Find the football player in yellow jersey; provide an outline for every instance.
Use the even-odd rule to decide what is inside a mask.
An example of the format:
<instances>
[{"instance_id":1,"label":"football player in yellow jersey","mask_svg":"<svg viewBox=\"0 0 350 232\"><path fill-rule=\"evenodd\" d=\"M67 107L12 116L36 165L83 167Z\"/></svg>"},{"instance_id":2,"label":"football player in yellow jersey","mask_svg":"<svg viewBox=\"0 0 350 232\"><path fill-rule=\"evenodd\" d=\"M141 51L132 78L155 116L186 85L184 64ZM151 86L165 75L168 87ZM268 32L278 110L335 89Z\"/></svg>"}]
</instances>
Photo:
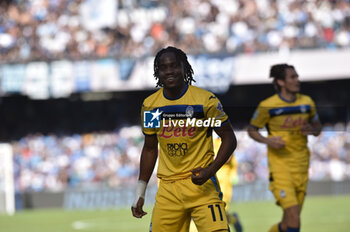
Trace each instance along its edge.
<instances>
[{"instance_id":1,"label":"football player in yellow jersey","mask_svg":"<svg viewBox=\"0 0 350 232\"><path fill-rule=\"evenodd\" d=\"M229 209L231 202L233 191L233 185L238 182L238 173L237 175L238 164L236 158L232 155L227 161L217 172L217 177L220 183L221 190L223 194L223 200L226 204L225 208L228 221L229 225L230 224L234 227L236 232L242 232L243 228L238 217L237 213L229 213ZM213 139L214 148L214 152L216 155L218 151L221 144L221 138L217 137ZM194 224L191 220L190 232L198 232Z\"/></svg>"},{"instance_id":2,"label":"football player in yellow jersey","mask_svg":"<svg viewBox=\"0 0 350 232\"><path fill-rule=\"evenodd\" d=\"M131 208L133 216L140 218L146 214L143 210L144 198L147 184L153 171L158 155L158 142L159 144L159 158L157 176L160 179L151 221L150 231L165 231L188 232L191 218L192 218L200 232L209 231L229 231L221 190L215 174L220 167L227 161L236 147L236 139L227 115L226 115L220 102L215 95L205 90L191 85L193 78L193 71L185 53L181 50L173 47L168 47L157 52L154 62L154 75L158 81L157 86L163 87L144 100L141 112L142 118L142 129L145 136L145 140L141 154L139 180L137 186L135 200ZM222 139L222 143L215 159L213 150L212 133L213 128Z\"/></svg>"},{"instance_id":3,"label":"football player in yellow jersey","mask_svg":"<svg viewBox=\"0 0 350 232\"><path fill-rule=\"evenodd\" d=\"M223 200L226 204L225 209L229 224L233 225L233 228L234 226L236 232L242 232L243 230L242 226L238 217L237 213L229 213L229 208L230 206L233 193L233 187L238 181L238 172L237 174L238 165L237 160L233 154L226 163L218 170L217 174L223 194ZM220 138L216 138L215 140L214 138L214 150L217 151L217 149L220 145L221 144L221 140Z\"/></svg>"},{"instance_id":4,"label":"football player in yellow jersey","mask_svg":"<svg viewBox=\"0 0 350 232\"><path fill-rule=\"evenodd\" d=\"M270 175L269 179L270 183L270 188L276 200L276 203L282 207L283 211L283 216L281 222L272 226L269 232L278 232L282 231L291 232L300 232L300 214L307 188L309 162L310 154L307 145L307 135L319 136L321 130L321 126L313 100L308 96L299 93L300 89L299 77L294 67L287 64L276 64L271 67L270 72L277 93L265 100L261 101L252 118L248 130L249 136L255 140L268 145L268 159ZM268 133L268 137L262 136L258 130L266 126Z\"/></svg>"}]
</instances>

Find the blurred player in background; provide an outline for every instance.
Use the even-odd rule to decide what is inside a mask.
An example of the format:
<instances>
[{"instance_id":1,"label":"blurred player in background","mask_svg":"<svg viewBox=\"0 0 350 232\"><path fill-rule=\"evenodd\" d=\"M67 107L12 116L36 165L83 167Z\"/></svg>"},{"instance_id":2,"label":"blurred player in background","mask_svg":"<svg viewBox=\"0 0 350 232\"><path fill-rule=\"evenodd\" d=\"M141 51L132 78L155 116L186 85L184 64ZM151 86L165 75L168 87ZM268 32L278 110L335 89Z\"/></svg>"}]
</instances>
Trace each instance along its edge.
<instances>
[{"instance_id":1,"label":"blurred player in background","mask_svg":"<svg viewBox=\"0 0 350 232\"><path fill-rule=\"evenodd\" d=\"M223 194L223 200L226 204L225 208L229 224L233 226L234 227L236 232L241 232L243 231L242 226L238 217L237 213L230 213L229 210L233 193L233 186L238 183L238 164L237 160L233 154L226 163L218 170L217 174ZM215 137L217 138L214 138L214 149L215 153L217 153L221 143L221 139L219 137Z\"/></svg>"},{"instance_id":2,"label":"blurred player in background","mask_svg":"<svg viewBox=\"0 0 350 232\"><path fill-rule=\"evenodd\" d=\"M230 213L229 210L231 202L233 191L233 186L238 183L238 175L237 171L238 167L238 162L233 154L222 167L218 170L216 174L220 183L221 190L223 194L223 200L226 204L225 208L228 221L228 223L234 227L236 232L242 232L243 230L241 223L238 217L237 213ZM221 144L221 139L214 133L213 137L214 151L216 155ZM197 230L193 221L191 221L190 232L196 232Z\"/></svg>"},{"instance_id":3,"label":"blurred player in background","mask_svg":"<svg viewBox=\"0 0 350 232\"><path fill-rule=\"evenodd\" d=\"M268 156L270 176L269 175L270 187L278 205L282 207L283 211L283 216L281 222L272 226L270 232L300 232L300 214L307 188L310 153L307 144L307 135L319 136L321 130L321 126L313 100L308 96L299 93L300 89L299 77L294 67L287 64L276 64L271 67L270 72L277 93L265 100L261 101L252 118L248 130L249 136L258 142L267 144L268 148ZM268 137L262 136L258 129L266 126L268 133Z\"/></svg>"},{"instance_id":4,"label":"blurred player in background","mask_svg":"<svg viewBox=\"0 0 350 232\"><path fill-rule=\"evenodd\" d=\"M191 85L193 72L192 68L188 61L187 56L182 50L173 47L169 47L158 52L154 61L154 75L158 81L157 86L163 87L144 100L142 110L143 132L146 137L141 155L139 181L137 187L135 200L131 208L133 216L140 218L147 214L142 209L144 202L146 187L155 166L158 154L158 142L160 149L157 176L160 180L155 205L153 210L150 231L171 231L182 232L189 231L190 220L193 219L199 231L229 231L222 194L215 174L223 164L227 162L236 147L236 139L227 115L225 113L220 102L215 95L205 90ZM197 124L190 126L178 125L183 118L201 120L214 119L219 123L212 127L202 127ZM215 159L213 150L212 129L221 137L222 143ZM152 117L145 116L152 113ZM170 121L170 115L174 118ZM167 124L172 121L172 125Z\"/></svg>"}]
</instances>

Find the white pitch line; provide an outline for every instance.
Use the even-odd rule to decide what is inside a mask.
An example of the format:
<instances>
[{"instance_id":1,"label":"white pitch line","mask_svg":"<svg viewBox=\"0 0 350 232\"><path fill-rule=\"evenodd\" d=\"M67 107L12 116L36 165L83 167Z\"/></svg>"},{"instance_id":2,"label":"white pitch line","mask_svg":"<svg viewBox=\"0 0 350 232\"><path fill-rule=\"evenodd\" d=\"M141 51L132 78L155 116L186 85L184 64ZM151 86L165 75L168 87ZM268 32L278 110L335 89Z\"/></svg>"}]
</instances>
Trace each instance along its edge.
<instances>
[{"instance_id":1,"label":"white pitch line","mask_svg":"<svg viewBox=\"0 0 350 232\"><path fill-rule=\"evenodd\" d=\"M122 229L126 231L128 230L126 229L131 229L138 228L138 225L133 223L129 223L112 218L95 218L91 219L87 219L75 221L72 224L73 229L78 230L92 230L96 231L96 230L117 229Z\"/></svg>"}]
</instances>

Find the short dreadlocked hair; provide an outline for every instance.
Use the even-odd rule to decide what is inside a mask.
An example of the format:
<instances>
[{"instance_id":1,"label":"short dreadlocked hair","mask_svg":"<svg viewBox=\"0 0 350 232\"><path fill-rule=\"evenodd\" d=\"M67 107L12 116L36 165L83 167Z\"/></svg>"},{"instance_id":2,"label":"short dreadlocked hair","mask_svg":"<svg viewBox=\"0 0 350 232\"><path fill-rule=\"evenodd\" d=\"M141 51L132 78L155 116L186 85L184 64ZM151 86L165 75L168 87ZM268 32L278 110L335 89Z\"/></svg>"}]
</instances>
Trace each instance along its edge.
<instances>
[{"instance_id":1,"label":"short dreadlocked hair","mask_svg":"<svg viewBox=\"0 0 350 232\"><path fill-rule=\"evenodd\" d=\"M164 48L157 53L155 58L154 61L154 73L153 75L157 81L156 87L161 87L164 85L160 82L159 77L159 59L162 54L169 52L175 54L176 59L179 63L183 65L184 74L184 79L185 83L191 85L192 81L195 82L193 78L193 74L194 74L193 70L189 62L188 63L187 55L180 49L170 46L166 47L168 48Z\"/></svg>"},{"instance_id":2,"label":"short dreadlocked hair","mask_svg":"<svg viewBox=\"0 0 350 232\"><path fill-rule=\"evenodd\" d=\"M273 78L273 83L275 88L278 93L281 91L281 87L278 85L277 80L285 80L286 74L286 70L290 68L293 69L294 69L294 66L284 63L282 64L278 64L271 66L270 70L270 74L269 77L272 78Z\"/></svg>"}]
</instances>

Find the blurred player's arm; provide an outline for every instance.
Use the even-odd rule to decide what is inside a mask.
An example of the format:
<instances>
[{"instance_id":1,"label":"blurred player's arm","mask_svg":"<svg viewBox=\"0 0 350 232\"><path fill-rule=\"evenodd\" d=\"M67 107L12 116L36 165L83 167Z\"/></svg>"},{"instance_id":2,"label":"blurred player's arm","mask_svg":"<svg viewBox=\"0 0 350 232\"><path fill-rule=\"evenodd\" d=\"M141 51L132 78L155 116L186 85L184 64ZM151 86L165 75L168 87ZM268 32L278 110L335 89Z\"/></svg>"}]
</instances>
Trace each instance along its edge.
<instances>
[{"instance_id":1,"label":"blurred player's arm","mask_svg":"<svg viewBox=\"0 0 350 232\"><path fill-rule=\"evenodd\" d=\"M148 182L153 172L156 162L158 155L158 141L156 135L146 135L143 147L141 154L140 167L140 171L139 178L136 191L136 196L133 204L131 208L134 217L140 218L147 214L142 208L144 204L145 193Z\"/></svg>"},{"instance_id":2,"label":"blurred player's arm","mask_svg":"<svg viewBox=\"0 0 350 232\"><path fill-rule=\"evenodd\" d=\"M208 179L215 175L215 174L223 164L225 164L236 148L237 144L237 141L231 125L229 122L218 128L214 129L221 139L221 144L218 152L214 161L208 167L204 168L197 168L192 170L192 176L191 176L193 184L201 185L205 183Z\"/></svg>"},{"instance_id":3,"label":"blurred player's arm","mask_svg":"<svg viewBox=\"0 0 350 232\"><path fill-rule=\"evenodd\" d=\"M317 115L313 117L310 122L303 125L300 129L303 135L311 135L318 136L321 132L322 126L320 121Z\"/></svg>"},{"instance_id":4,"label":"blurred player's arm","mask_svg":"<svg viewBox=\"0 0 350 232\"><path fill-rule=\"evenodd\" d=\"M267 145L272 148L276 149L280 149L285 147L286 145L285 141L279 136L264 137L259 131L259 128L264 128L270 119L270 116L269 111L270 107L268 107L262 103L261 102L255 111L248 127L248 134L252 139L256 141Z\"/></svg>"},{"instance_id":5,"label":"blurred player's arm","mask_svg":"<svg viewBox=\"0 0 350 232\"><path fill-rule=\"evenodd\" d=\"M279 149L285 147L286 144L280 136L268 137L263 136L259 131L259 128L252 125L249 125L248 128L248 135L253 139L258 142L266 144L271 147L275 149Z\"/></svg>"}]
</instances>

